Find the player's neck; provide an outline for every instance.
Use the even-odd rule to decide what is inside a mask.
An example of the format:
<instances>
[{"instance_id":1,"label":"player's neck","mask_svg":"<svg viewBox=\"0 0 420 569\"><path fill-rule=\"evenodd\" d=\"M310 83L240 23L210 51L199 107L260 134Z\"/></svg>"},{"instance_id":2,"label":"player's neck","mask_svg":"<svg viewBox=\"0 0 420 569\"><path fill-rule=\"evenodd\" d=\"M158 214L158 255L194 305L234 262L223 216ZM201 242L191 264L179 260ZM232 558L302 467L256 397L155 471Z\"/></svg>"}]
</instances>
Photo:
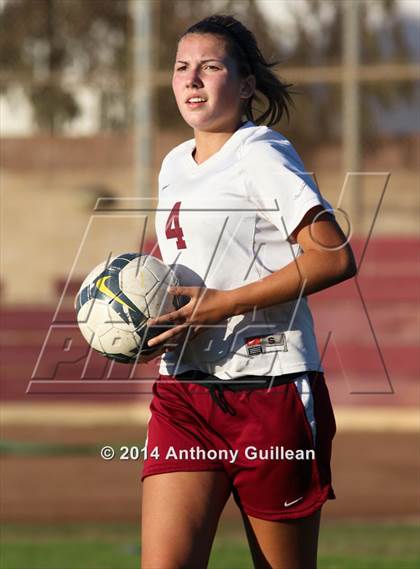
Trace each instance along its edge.
<instances>
[{"instance_id":1,"label":"player's neck","mask_svg":"<svg viewBox=\"0 0 420 569\"><path fill-rule=\"evenodd\" d=\"M211 157L211 156L219 151L226 142L236 131L240 125L235 128L227 129L223 132L215 132L195 131L194 133L196 146L193 152L193 157L197 164L201 164Z\"/></svg>"}]
</instances>

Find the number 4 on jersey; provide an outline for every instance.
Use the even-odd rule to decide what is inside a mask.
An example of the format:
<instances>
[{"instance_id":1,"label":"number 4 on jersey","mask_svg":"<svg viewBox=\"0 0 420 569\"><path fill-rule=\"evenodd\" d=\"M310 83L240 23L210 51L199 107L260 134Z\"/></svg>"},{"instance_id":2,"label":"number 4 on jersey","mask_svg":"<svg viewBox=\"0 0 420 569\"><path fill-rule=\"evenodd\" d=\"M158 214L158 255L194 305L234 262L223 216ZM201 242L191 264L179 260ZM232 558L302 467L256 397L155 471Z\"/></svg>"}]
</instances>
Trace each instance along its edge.
<instances>
[{"instance_id":1,"label":"number 4 on jersey","mask_svg":"<svg viewBox=\"0 0 420 569\"><path fill-rule=\"evenodd\" d=\"M176 238L176 245L178 249L186 249L187 247L184 238L183 239L184 234L179 222L179 214L181 202L176 202L173 207L170 213L166 223L166 235L167 239L171 239Z\"/></svg>"}]
</instances>

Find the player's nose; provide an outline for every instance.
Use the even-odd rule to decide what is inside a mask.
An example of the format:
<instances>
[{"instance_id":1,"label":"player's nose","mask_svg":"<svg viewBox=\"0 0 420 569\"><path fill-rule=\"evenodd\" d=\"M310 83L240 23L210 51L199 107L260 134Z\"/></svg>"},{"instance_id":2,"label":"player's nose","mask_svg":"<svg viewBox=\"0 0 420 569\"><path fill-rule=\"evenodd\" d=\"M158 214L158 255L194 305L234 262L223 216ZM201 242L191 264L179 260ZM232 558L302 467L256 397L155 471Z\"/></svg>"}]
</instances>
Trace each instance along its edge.
<instances>
[{"instance_id":1,"label":"player's nose","mask_svg":"<svg viewBox=\"0 0 420 569\"><path fill-rule=\"evenodd\" d=\"M203 82L201 78L199 70L194 68L191 68L185 78L186 82L186 87L189 88L199 88L203 86Z\"/></svg>"}]
</instances>

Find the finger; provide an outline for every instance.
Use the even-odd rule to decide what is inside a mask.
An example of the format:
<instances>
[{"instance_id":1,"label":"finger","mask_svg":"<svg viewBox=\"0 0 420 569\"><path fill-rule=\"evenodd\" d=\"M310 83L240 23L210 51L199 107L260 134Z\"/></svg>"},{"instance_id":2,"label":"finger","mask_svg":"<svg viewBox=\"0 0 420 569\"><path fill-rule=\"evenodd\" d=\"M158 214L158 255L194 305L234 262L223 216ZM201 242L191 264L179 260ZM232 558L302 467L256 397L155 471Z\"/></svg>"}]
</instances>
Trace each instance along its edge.
<instances>
[{"instance_id":1,"label":"finger","mask_svg":"<svg viewBox=\"0 0 420 569\"><path fill-rule=\"evenodd\" d=\"M172 329L166 333L166 332L159 335L153 338L148 341L148 346L151 348L155 348L163 345L163 349L165 352L174 350L177 346L182 338L185 334L184 329L180 327L175 331Z\"/></svg>"},{"instance_id":2,"label":"finger","mask_svg":"<svg viewBox=\"0 0 420 569\"><path fill-rule=\"evenodd\" d=\"M200 287L175 286L168 286L168 291L171 295L176 296L187 296L191 298L192 297L197 295L197 291L199 291Z\"/></svg>"},{"instance_id":3,"label":"finger","mask_svg":"<svg viewBox=\"0 0 420 569\"><path fill-rule=\"evenodd\" d=\"M183 308L157 317L151 318L148 321L148 325L151 326L168 323L166 324L170 325L176 322L183 322L185 319L185 317Z\"/></svg>"},{"instance_id":4,"label":"finger","mask_svg":"<svg viewBox=\"0 0 420 569\"><path fill-rule=\"evenodd\" d=\"M190 339L191 337L191 339L209 329L205 326L198 325L191 328Z\"/></svg>"},{"instance_id":5,"label":"finger","mask_svg":"<svg viewBox=\"0 0 420 569\"><path fill-rule=\"evenodd\" d=\"M169 343L169 341L174 339L177 336L188 329L189 325L187 324L181 324L172 328L154 337L148 341L148 346L151 347L164 343Z\"/></svg>"}]
</instances>

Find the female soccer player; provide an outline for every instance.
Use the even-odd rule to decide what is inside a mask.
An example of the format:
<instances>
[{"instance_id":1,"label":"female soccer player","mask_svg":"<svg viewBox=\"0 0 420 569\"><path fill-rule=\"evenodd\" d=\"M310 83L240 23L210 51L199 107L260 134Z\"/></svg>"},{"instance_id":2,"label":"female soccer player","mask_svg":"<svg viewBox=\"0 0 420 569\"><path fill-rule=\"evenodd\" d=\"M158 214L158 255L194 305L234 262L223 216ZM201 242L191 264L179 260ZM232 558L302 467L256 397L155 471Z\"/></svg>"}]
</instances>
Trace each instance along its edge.
<instances>
[{"instance_id":1,"label":"female soccer player","mask_svg":"<svg viewBox=\"0 0 420 569\"><path fill-rule=\"evenodd\" d=\"M275 124L288 110L290 99L288 87L280 82L260 52L253 34L233 17L215 15L190 27L179 41L173 76L173 89L180 114L194 132L194 138L176 147L164 158L159 180L159 205L156 217L156 229L163 260L174 267L182 284L170 292L184 299L182 308L153 320L150 325L172 324L166 331L149 341L149 345L167 349L162 358L159 379L154 384L143 478L142 569L206 568L219 518L231 491L242 515L256 568L315 568L321 506L333 495L329 464L335 423L323 374L306 296L354 276L356 270L352 252L332 213L290 142L279 133L259 123Z\"/></svg>"}]
</instances>

